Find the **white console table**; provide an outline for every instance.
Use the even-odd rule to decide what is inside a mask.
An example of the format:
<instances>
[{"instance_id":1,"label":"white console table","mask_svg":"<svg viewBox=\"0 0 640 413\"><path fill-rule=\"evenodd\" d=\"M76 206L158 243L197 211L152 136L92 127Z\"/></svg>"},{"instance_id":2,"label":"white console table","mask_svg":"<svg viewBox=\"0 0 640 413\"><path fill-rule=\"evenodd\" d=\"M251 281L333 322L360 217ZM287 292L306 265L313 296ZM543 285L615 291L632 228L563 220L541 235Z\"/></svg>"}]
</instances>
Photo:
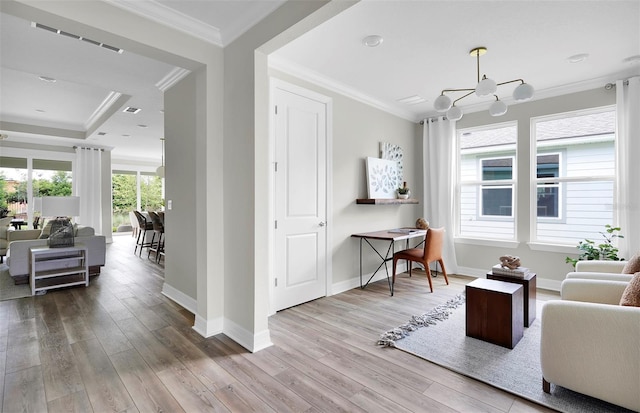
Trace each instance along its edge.
<instances>
[{"instance_id":1,"label":"white console table","mask_svg":"<svg viewBox=\"0 0 640 413\"><path fill-rule=\"evenodd\" d=\"M30 283L32 295L34 295L38 292L55 288L77 285L89 286L89 276L87 254L87 248L81 244L77 244L73 247L51 248L46 246L34 247L30 248Z\"/></svg>"}]
</instances>

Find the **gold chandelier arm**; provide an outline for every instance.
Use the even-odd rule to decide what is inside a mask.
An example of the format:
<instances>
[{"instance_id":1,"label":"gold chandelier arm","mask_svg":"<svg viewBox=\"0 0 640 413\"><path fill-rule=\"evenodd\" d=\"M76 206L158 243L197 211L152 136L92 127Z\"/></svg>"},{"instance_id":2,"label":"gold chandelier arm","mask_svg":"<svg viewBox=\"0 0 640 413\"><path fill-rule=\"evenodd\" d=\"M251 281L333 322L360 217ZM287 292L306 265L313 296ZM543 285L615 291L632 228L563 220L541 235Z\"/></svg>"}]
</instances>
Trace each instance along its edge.
<instances>
[{"instance_id":1,"label":"gold chandelier arm","mask_svg":"<svg viewBox=\"0 0 640 413\"><path fill-rule=\"evenodd\" d=\"M445 89L441 91L441 95L444 95L445 92L459 92L463 91L468 92L470 91L473 92L475 91L475 88L463 88L461 89Z\"/></svg>"},{"instance_id":2,"label":"gold chandelier arm","mask_svg":"<svg viewBox=\"0 0 640 413\"><path fill-rule=\"evenodd\" d=\"M468 93L453 101L452 106L455 106L455 103L462 99L466 98L466 97L471 95L471 94L475 93L475 89L469 89L472 90ZM467 90L469 90L468 88Z\"/></svg>"},{"instance_id":3,"label":"gold chandelier arm","mask_svg":"<svg viewBox=\"0 0 640 413\"><path fill-rule=\"evenodd\" d=\"M497 83L497 86L499 86L511 83L517 82L521 82L521 84L523 84L525 83L523 79L515 79L513 80L512 80L500 83Z\"/></svg>"}]
</instances>

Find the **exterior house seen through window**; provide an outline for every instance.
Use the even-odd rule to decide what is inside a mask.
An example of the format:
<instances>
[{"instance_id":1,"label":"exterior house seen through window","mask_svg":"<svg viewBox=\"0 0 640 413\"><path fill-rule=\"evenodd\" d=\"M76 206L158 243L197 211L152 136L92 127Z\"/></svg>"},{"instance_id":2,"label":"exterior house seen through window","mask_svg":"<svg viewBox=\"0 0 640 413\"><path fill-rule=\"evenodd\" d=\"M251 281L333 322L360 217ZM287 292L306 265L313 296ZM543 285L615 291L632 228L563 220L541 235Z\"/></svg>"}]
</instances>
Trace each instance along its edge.
<instances>
[{"instance_id":1,"label":"exterior house seen through window","mask_svg":"<svg viewBox=\"0 0 640 413\"><path fill-rule=\"evenodd\" d=\"M456 195L456 233L457 237L514 241L518 216L530 218L519 221L530 223L531 239L525 241L573 246L582 239L597 239L606 224L615 224L614 196L615 180L615 107L606 107L591 110L565 113L531 119L531 154L529 179L517 179L517 164L522 161L517 150L517 126L515 122L458 130L458 177ZM531 205L516 205L516 188L520 191L530 191Z\"/></svg>"},{"instance_id":2,"label":"exterior house seen through window","mask_svg":"<svg viewBox=\"0 0 640 413\"><path fill-rule=\"evenodd\" d=\"M615 109L610 107L586 111L566 113L532 119L533 143L532 153L536 156L535 192L536 208L531 214L535 224L532 228L533 241L546 243L575 245L580 239L600 239L599 232L604 230L605 224L615 224L614 198L615 176Z\"/></svg>"}]
</instances>

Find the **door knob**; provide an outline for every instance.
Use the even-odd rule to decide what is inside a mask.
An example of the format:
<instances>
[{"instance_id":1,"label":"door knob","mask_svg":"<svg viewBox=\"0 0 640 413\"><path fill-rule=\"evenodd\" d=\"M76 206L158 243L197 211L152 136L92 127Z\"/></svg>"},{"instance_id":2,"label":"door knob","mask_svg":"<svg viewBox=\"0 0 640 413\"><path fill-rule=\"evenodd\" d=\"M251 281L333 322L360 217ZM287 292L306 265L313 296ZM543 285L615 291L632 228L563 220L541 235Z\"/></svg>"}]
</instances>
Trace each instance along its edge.
<instances>
[{"instance_id":1,"label":"door knob","mask_svg":"<svg viewBox=\"0 0 640 413\"><path fill-rule=\"evenodd\" d=\"M327 224L324 222L320 222L319 225L321 227L325 226Z\"/></svg>"}]
</instances>

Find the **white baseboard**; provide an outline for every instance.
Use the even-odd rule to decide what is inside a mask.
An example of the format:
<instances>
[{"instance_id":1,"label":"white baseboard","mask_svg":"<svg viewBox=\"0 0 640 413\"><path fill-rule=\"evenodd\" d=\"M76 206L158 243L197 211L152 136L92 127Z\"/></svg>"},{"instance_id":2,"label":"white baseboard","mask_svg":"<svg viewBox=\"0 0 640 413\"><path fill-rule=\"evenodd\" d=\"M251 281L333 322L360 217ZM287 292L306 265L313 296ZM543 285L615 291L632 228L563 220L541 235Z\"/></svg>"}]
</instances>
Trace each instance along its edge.
<instances>
[{"instance_id":1,"label":"white baseboard","mask_svg":"<svg viewBox=\"0 0 640 413\"><path fill-rule=\"evenodd\" d=\"M197 301L191 297L178 290L165 282L163 283L162 294L178 304L192 313L197 315Z\"/></svg>"},{"instance_id":2,"label":"white baseboard","mask_svg":"<svg viewBox=\"0 0 640 413\"><path fill-rule=\"evenodd\" d=\"M208 320L202 317L196 313L195 320L193 328L197 333L206 338L219 334L223 332L223 317L218 317L212 320Z\"/></svg>"},{"instance_id":3,"label":"white baseboard","mask_svg":"<svg viewBox=\"0 0 640 413\"><path fill-rule=\"evenodd\" d=\"M223 333L246 349L253 353L273 345L270 339L270 333L268 329L254 334L228 319L224 319L224 324Z\"/></svg>"}]
</instances>

